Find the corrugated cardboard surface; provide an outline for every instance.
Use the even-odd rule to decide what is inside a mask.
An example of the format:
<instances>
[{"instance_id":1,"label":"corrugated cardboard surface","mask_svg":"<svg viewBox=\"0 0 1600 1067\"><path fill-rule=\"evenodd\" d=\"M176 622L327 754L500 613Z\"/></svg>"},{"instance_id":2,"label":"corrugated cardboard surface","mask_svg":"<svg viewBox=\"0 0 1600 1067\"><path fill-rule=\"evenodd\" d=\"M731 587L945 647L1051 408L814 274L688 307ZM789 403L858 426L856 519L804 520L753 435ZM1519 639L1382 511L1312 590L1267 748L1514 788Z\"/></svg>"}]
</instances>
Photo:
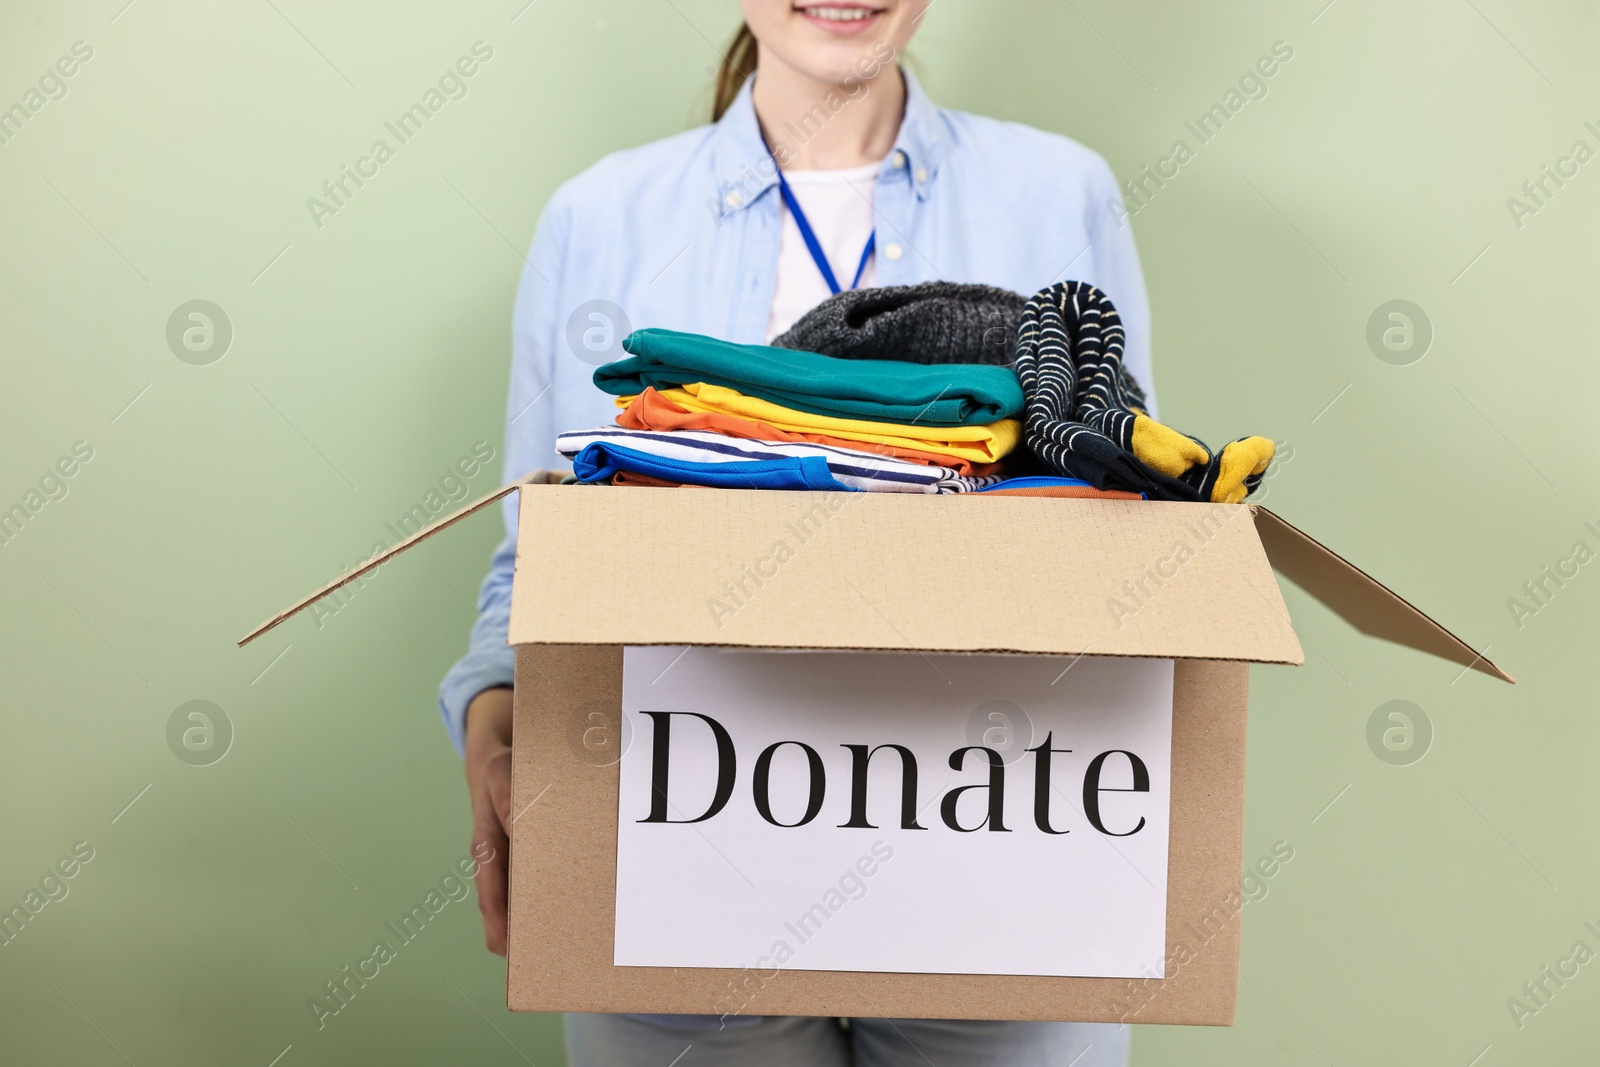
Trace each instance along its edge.
<instances>
[{"instance_id":1,"label":"corrugated cardboard surface","mask_svg":"<svg viewBox=\"0 0 1600 1067\"><path fill-rule=\"evenodd\" d=\"M1252 506L1256 528L1273 568L1355 627L1360 632L1440 657L1511 683L1516 680L1477 650L1359 568L1268 509Z\"/></svg>"},{"instance_id":2,"label":"corrugated cardboard surface","mask_svg":"<svg viewBox=\"0 0 1600 1067\"><path fill-rule=\"evenodd\" d=\"M808 648L1069 653L1302 663L1301 650L1247 508L1189 503L855 493L739 491L534 485L521 492L518 556L509 638L511 644L681 644ZM526 565L559 560L561 567Z\"/></svg>"},{"instance_id":3,"label":"corrugated cardboard surface","mask_svg":"<svg viewBox=\"0 0 1600 1067\"><path fill-rule=\"evenodd\" d=\"M498 488L402 539L394 545L375 554L353 568L276 614L238 641L238 645L242 647L317 601L438 532L479 511L528 483L548 481L551 477L551 471L535 470L522 478Z\"/></svg>"},{"instance_id":4,"label":"corrugated cardboard surface","mask_svg":"<svg viewBox=\"0 0 1600 1067\"><path fill-rule=\"evenodd\" d=\"M557 486L537 471L523 485L510 637L517 650L508 1002L513 1009L687 1013L798 1014L1230 1024L1237 983L1247 661L1304 662L1271 568L1276 568L1363 631L1508 680L1510 676L1373 579L1265 509L1227 505L1077 500ZM623 644L689 644L759 647L1163 656L1176 659L1166 980L748 971L616 967L612 964L618 768L594 765L578 739L596 710L619 716ZM268 620L246 642L354 577L516 488L515 482L440 520Z\"/></svg>"},{"instance_id":5,"label":"corrugated cardboard surface","mask_svg":"<svg viewBox=\"0 0 1600 1067\"><path fill-rule=\"evenodd\" d=\"M1176 669L1167 928L1169 978L1152 980L755 970L617 967L613 964L618 766L595 766L575 741L596 708L620 714L622 657L621 647L543 645L518 648L515 702L512 848L511 856L508 1003L513 1010L706 1014L794 1015L1133 1022L1229 1025L1233 1020L1238 974L1247 664L1179 660ZM1004 905L1050 906L1050 886L1023 887Z\"/></svg>"}]
</instances>

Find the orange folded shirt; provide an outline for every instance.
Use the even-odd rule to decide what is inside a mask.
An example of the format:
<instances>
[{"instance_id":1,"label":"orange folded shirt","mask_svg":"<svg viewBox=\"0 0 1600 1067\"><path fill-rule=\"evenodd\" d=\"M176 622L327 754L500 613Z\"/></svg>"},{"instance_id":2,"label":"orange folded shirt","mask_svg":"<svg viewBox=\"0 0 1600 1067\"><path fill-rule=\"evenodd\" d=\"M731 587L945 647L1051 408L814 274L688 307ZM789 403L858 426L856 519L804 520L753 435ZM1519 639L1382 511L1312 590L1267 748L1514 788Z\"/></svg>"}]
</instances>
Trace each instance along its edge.
<instances>
[{"instance_id":1,"label":"orange folded shirt","mask_svg":"<svg viewBox=\"0 0 1600 1067\"><path fill-rule=\"evenodd\" d=\"M610 484L616 486L678 487L684 487L684 483L661 479L650 475L626 471L618 471L613 476Z\"/></svg>"},{"instance_id":2,"label":"orange folded shirt","mask_svg":"<svg viewBox=\"0 0 1600 1067\"><path fill-rule=\"evenodd\" d=\"M715 412L692 412L664 397L652 387L647 387L617 416L616 423L626 428L662 431L679 430L695 430L715 432L736 438L771 441L806 442L864 451L908 461L951 468L961 475L980 477L1000 473L1000 463L976 463L955 456L926 452L889 444L836 438L828 435L786 431L762 422Z\"/></svg>"},{"instance_id":3,"label":"orange folded shirt","mask_svg":"<svg viewBox=\"0 0 1600 1067\"><path fill-rule=\"evenodd\" d=\"M1136 500L1144 499L1142 493L1116 490L1103 490L1088 486L1033 486L1008 489L995 489L964 494L968 496L984 497L989 496L1015 496Z\"/></svg>"}]
</instances>

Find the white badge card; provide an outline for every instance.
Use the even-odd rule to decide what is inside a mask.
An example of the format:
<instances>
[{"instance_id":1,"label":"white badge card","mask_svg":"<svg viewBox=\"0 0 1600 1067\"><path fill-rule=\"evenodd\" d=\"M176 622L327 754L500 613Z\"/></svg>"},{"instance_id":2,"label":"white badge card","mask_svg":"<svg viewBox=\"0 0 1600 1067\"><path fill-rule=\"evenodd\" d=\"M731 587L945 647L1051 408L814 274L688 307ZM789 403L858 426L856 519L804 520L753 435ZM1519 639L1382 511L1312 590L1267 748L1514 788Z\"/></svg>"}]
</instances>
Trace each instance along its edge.
<instances>
[{"instance_id":1,"label":"white badge card","mask_svg":"<svg viewBox=\"0 0 1600 1067\"><path fill-rule=\"evenodd\" d=\"M618 965L1108 977L1164 976L1173 693L1173 661L1123 658L743 651L675 647L626 647L622 705L628 741L620 763L614 963Z\"/></svg>"}]
</instances>

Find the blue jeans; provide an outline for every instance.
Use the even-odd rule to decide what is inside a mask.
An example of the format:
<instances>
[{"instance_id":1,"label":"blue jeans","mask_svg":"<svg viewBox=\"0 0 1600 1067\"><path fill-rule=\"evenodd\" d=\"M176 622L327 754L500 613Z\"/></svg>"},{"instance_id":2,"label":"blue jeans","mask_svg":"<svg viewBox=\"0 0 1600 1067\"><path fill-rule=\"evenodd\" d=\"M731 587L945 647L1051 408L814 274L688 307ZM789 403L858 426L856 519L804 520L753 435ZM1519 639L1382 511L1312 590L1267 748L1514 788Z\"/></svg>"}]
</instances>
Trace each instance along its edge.
<instances>
[{"instance_id":1,"label":"blue jeans","mask_svg":"<svg viewBox=\"0 0 1600 1067\"><path fill-rule=\"evenodd\" d=\"M568 1014L564 1020L570 1067L774 1067L956 1067L1127 1067L1131 1032L1126 1025L1106 1024L854 1018L847 1027L828 1017L747 1017L730 1020L721 1028L717 1016L659 1016Z\"/></svg>"}]
</instances>

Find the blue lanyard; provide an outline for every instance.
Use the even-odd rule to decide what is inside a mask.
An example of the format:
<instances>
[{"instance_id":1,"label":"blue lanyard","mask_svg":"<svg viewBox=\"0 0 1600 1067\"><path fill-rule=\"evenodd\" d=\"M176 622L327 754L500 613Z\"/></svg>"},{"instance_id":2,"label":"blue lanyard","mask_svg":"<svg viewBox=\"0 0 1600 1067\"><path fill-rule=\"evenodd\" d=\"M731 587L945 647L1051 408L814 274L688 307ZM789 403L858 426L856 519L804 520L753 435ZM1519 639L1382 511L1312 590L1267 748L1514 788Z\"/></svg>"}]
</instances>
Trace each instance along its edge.
<instances>
[{"instance_id":1,"label":"blue lanyard","mask_svg":"<svg viewBox=\"0 0 1600 1067\"><path fill-rule=\"evenodd\" d=\"M782 199L793 217L802 238L813 260L832 294L839 294L841 289L824 252L804 212L777 164L776 158L772 156ZM875 227L866 241L850 289L858 288L866 266L874 251L875 245Z\"/></svg>"}]
</instances>

